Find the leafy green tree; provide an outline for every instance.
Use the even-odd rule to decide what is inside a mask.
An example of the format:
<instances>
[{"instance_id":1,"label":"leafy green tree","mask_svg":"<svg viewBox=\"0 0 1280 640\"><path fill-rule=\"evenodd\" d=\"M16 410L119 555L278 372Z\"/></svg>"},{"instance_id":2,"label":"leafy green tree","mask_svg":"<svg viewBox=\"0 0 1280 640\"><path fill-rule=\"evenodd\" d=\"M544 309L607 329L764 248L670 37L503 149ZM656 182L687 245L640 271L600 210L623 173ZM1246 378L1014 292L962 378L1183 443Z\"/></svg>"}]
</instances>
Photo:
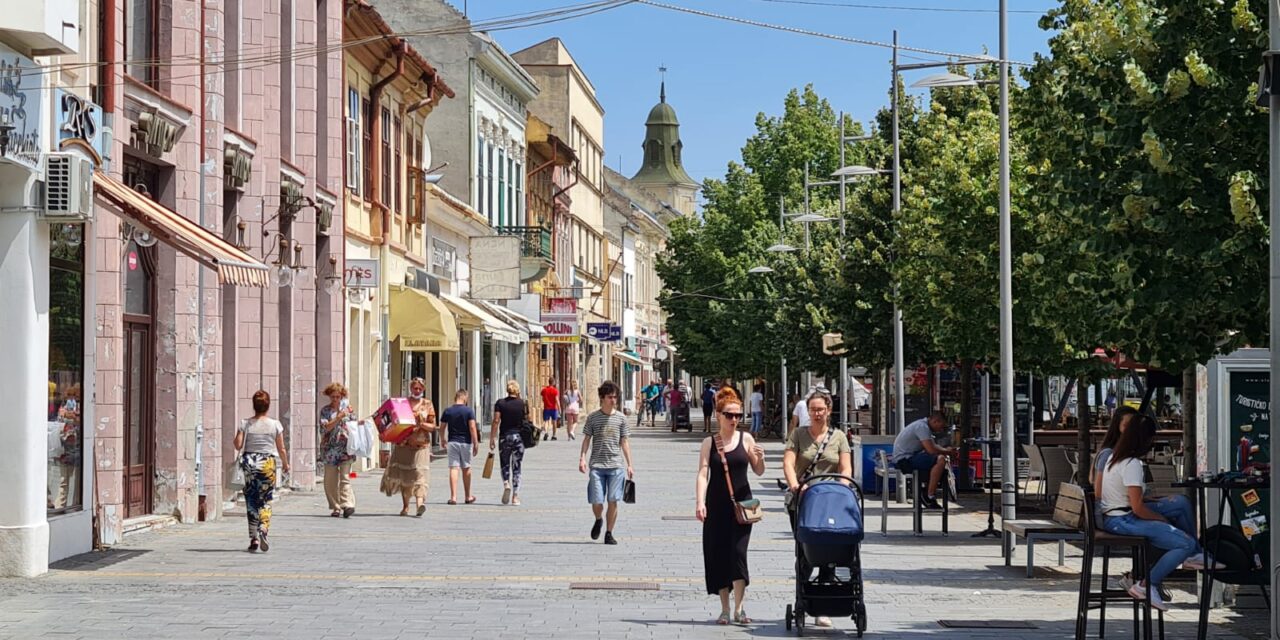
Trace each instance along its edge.
<instances>
[{"instance_id":1,"label":"leafy green tree","mask_svg":"<svg viewBox=\"0 0 1280 640\"><path fill-rule=\"evenodd\" d=\"M1037 323L1051 330L1064 351L1082 357L1098 345L1116 348L1137 359L1176 370L1245 344L1263 344L1266 337L1267 230L1260 203L1266 200L1263 178L1267 164L1266 117L1255 103L1257 71L1267 38L1261 19L1267 8L1263 0L1066 0L1041 21L1042 28L1054 30L1049 56L1040 56L1024 76L1029 85L1015 106L1028 155L1027 179L1033 223L1044 267L1030 276L1037 291L1058 291L1056 302L1036 306Z\"/></svg>"}]
</instances>

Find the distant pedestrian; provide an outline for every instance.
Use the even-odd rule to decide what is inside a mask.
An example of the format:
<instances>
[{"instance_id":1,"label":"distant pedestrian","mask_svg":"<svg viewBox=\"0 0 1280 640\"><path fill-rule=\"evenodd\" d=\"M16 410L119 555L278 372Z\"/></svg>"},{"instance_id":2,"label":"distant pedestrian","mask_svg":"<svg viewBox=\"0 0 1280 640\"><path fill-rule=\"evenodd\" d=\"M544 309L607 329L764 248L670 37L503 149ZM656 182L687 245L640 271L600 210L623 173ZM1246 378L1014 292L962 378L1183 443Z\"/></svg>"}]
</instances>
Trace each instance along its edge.
<instances>
[{"instance_id":1,"label":"distant pedestrian","mask_svg":"<svg viewBox=\"0 0 1280 640\"><path fill-rule=\"evenodd\" d=\"M696 488L696 516L703 523L702 542L707 593L720 595L721 611L716 623L724 625L730 622L730 590L736 603L732 619L740 625L752 622L743 609L746 588L750 582L747 557L752 525L737 523L734 502L752 499L752 493L747 473L748 467L758 476L765 472L764 452L749 433L739 431L738 426L743 417L743 403L734 389L726 387L717 392L718 433L702 441Z\"/></svg>"},{"instance_id":2,"label":"distant pedestrian","mask_svg":"<svg viewBox=\"0 0 1280 640\"><path fill-rule=\"evenodd\" d=\"M704 421L704 433L710 433L712 430L712 422L714 415L715 392L714 381L709 381L704 384L701 400L702 402L702 410Z\"/></svg>"},{"instance_id":3,"label":"distant pedestrian","mask_svg":"<svg viewBox=\"0 0 1280 640\"><path fill-rule=\"evenodd\" d=\"M623 498L625 481L634 477L629 441L629 425L622 411L618 407L619 387L611 381L605 381L598 389L601 408L588 416L583 432L584 439L579 460L579 471L589 475L587 494L595 519L591 532L591 539L598 539L607 518L604 543L610 545L618 544L613 534L618 514L618 504ZM609 504L607 514L603 513L605 504Z\"/></svg>"},{"instance_id":4,"label":"distant pedestrian","mask_svg":"<svg viewBox=\"0 0 1280 640\"><path fill-rule=\"evenodd\" d=\"M666 383L660 385L659 392L659 413L665 415L668 410L668 396L675 388L670 377L664 382Z\"/></svg>"},{"instance_id":5,"label":"distant pedestrian","mask_svg":"<svg viewBox=\"0 0 1280 640\"><path fill-rule=\"evenodd\" d=\"M425 381L418 376L411 380L409 404L417 422L410 436L400 444L395 444L380 484L381 489L388 497L399 493L402 499L401 516L408 516L411 498L416 502L416 514L419 518L426 512L426 502L429 489L429 472L431 448L431 433L436 430L436 412L430 399L425 398Z\"/></svg>"},{"instance_id":6,"label":"distant pedestrian","mask_svg":"<svg viewBox=\"0 0 1280 640\"><path fill-rule=\"evenodd\" d=\"M647 409L650 419L650 426L653 427L654 425L659 406L661 394L661 385L656 381L651 381L642 391L644 398L644 404L642 409L639 413L637 427L641 426Z\"/></svg>"},{"instance_id":7,"label":"distant pedestrian","mask_svg":"<svg viewBox=\"0 0 1280 640\"><path fill-rule=\"evenodd\" d=\"M449 486L450 492L449 505L457 505L457 485L460 474L463 482L466 504L472 504L477 500L471 491L471 465L473 456L478 455L479 449L479 440L475 413L468 405L468 391L459 389L455 394L455 403L446 409L441 417L441 423L447 427L447 451L449 471Z\"/></svg>"},{"instance_id":8,"label":"distant pedestrian","mask_svg":"<svg viewBox=\"0 0 1280 640\"><path fill-rule=\"evenodd\" d=\"M543 440L547 439L548 433L551 440L557 440L557 431L560 419L559 408L559 399L560 393L554 383L554 379L549 379L546 386L542 388L540 394L543 402L542 419L544 426Z\"/></svg>"},{"instance_id":9,"label":"distant pedestrian","mask_svg":"<svg viewBox=\"0 0 1280 640\"><path fill-rule=\"evenodd\" d=\"M348 453L348 436L344 425L354 415L348 401L348 390L341 383L333 382L323 390L330 403L320 409L319 418L322 434L320 445L322 453L324 491L332 517L348 518L355 513L355 503L349 477L354 457Z\"/></svg>"},{"instance_id":10,"label":"distant pedestrian","mask_svg":"<svg viewBox=\"0 0 1280 640\"><path fill-rule=\"evenodd\" d=\"M749 398L749 407L751 419L751 432L753 436L758 436L761 430L763 414L763 385L757 383L754 385L753 390Z\"/></svg>"},{"instance_id":11,"label":"distant pedestrian","mask_svg":"<svg viewBox=\"0 0 1280 640\"><path fill-rule=\"evenodd\" d=\"M266 416L270 406L270 395L264 390L259 390L252 395L253 417L241 424L234 439L234 447L240 454L239 464L245 480L243 492L245 499L250 542L248 552L269 551L268 533L271 520L271 505L280 468L287 474L290 469L281 423Z\"/></svg>"},{"instance_id":12,"label":"distant pedestrian","mask_svg":"<svg viewBox=\"0 0 1280 640\"><path fill-rule=\"evenodd\" d=\"M680 424L680 415L687 417L688 413L681 413L687 398L684 390L677 386L670 386L667 397L669 403L668 408L668 421L671 427L671 431L675 432Z\"/></svg>"},{"instance_id":13,"label":"distant pedestrian","mask_svg":"<svg viewBox=\"0 0 1280 640\"><path fill-rule=\"evenodd\" d=\"M525 449L521 434L522 423L528 414L527 404L520 396L520 384L515 380L509 380L506 385L507 397L496 402L494 408L494 418L489 439L489 448L492 452L495 447L499 449L504 485L502 504L520 505L521 470Z\"/></svg>"},{"instance_id":14,"label":"distant pedestrian","mask_svg":"<svg viewBox=\"0 0 1280 640\"><path fill-rule=\"evenodd\" d=\"M576 438L575 431L577 423L581 410L581 394L576 380L572 380L569 385L570 389L564 392L564 416L569 441Z\"/></svg>"},{"instance_id":15,"label":"distant pedestrian","mask_svg":"<svg viewBox=\"0 0 1280 640\"><path fill-rule=\"evenodd\" d=\"M793 396L794 408L791 415L790 429L788 431L788 435L797 428L809 428L811 421L807 407L807 400L809 395L815 390L812 386L807 393L801 396Z\"/></svg>"}]
</instances>

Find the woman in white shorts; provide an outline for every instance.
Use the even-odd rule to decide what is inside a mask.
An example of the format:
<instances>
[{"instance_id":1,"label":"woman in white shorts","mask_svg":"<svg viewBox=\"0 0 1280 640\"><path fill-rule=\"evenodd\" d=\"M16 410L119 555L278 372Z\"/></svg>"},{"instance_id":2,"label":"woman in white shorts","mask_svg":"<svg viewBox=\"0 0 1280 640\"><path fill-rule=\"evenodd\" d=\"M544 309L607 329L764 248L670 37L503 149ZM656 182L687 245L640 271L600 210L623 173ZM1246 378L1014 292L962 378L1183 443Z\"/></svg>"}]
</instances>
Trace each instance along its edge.
<instances>
[{"instance_id":1,"label":"woman in white shorts","mask_svg":"<svg viewBox=\"0 0 1280 640\"><path fill-rule=\"evenodd\" d=\"M565 420L567 427L568 438L572 440L576 439L575 431L577 422L581 411L581 394L576 380L570 382L569 388L564 394Z\"/></svg>"},{"instance_id":2,"label":"woman in white shorts","mask_svg":"<svg viewBox=\"0 0 1280 640\"><path fill-rule=\"evenodd\" d=\"M466 504L472 504L477 500L471 491L471 463L473 456L477 455L479 450L479 439L474 411L468 405L468 394L466 390L459 390L455 395L455 403L445 410L440 421L447 428L447 453L449 469L449 484L450 492L449 505L457 505L457 485L460 474L463 482Z\"/></svg>"}]
</instances>

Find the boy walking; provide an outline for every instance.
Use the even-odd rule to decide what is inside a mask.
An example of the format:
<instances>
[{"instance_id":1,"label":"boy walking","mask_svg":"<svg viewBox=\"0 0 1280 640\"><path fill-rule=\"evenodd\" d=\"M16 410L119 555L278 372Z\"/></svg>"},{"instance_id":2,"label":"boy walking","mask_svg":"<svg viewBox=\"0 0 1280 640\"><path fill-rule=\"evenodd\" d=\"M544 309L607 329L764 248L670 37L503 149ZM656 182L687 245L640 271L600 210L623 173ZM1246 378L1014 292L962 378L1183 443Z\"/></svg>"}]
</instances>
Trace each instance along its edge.
<instances>
[{"instance_id":1,"label":"boy walking","mask_svg":"<svg viewBox=\"0 0 1280 640\"><path fill-rule=\"evenodd\" d=\"M472 458L479 453L479 440L475 414L468 404L468 391L459 389L455 395L455 404L447 408L441 417L441 422L447 425L447 456L449 469L450 505L456 505L458 479L461 474L467 504L475 503L476 499L471 491L471 466Z\"/></svg>"},{"instance_id":2,"label":"boy walking","mask_svg":"<svg viewBox=\"0 0 1280 640\"><path fill-rule=\"evenodd\" d=\"M597 389L602 407L588 416L583 433L583 441L579 464L580 472L589 474L588 497L595 519L591 532L591 539L598 539L607 519L604 544L616 545L617 541L613 535L618 513L618 503L623 499L625 479L633 479L629 441L629 424L618 407L619 387L611 381L606 381ZM608 512L604 512L604 503L608 503Z\"/></svg>"}]
</instances>

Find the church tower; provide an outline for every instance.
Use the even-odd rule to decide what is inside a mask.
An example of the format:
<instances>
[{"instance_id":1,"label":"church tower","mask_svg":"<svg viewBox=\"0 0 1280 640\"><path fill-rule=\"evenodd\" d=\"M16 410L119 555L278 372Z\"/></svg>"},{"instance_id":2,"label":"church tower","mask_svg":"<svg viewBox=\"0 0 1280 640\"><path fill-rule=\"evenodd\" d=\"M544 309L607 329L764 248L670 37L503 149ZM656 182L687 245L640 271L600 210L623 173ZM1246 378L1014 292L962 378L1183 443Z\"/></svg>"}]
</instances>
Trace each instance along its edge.
<instances>
[{"instance_id":1,"label":"church tower","mask_svg":"<svg viewBox=\"0 0 1280 640\"><path fill-rule=\"evenodd\" d=\"M650 111L646 123L646 136L643 144L644 156L642 167L631 180L638 187L686 216L692 216L695 211L695 197L700 186L684 169L682 161L682 144L679 132L679 124L674 108L666 102L664 79L660 91L660 102Z\"/></svg>"}]
</instances>

